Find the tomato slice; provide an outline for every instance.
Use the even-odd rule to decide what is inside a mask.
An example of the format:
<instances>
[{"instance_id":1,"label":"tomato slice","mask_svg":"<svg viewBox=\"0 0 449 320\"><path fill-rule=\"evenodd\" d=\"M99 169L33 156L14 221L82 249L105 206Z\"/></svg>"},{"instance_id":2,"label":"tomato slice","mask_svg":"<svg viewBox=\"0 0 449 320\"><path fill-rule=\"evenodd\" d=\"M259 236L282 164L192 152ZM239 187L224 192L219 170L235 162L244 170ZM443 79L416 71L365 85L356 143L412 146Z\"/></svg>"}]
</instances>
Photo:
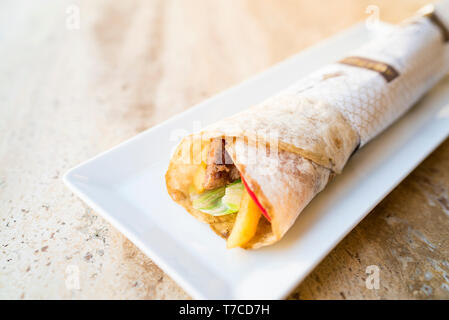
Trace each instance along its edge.
<instances>
[{"instance_id":1,"label":"tomato slice","mask_svg":"<svg viewBox=\"0 0 449 320\"><path fill-rule=\"evenodd\" d=\"M260 209L267 220L271 222L271 219L268 214L265 208L262 206L254 193L249 187L243 177L242 175L241 178L241 179L248 193L256 204Z\"/></svg>"}]
</instances>

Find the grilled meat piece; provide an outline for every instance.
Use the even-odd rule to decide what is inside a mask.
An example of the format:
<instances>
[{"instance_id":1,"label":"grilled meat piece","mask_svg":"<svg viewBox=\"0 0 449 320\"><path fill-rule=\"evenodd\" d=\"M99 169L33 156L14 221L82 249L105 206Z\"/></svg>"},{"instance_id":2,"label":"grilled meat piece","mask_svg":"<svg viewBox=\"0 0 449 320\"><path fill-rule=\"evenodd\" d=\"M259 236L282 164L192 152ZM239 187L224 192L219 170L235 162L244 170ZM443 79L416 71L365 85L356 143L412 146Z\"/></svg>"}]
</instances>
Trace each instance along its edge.
<instances>
[{"instance_id":1,"label":"grilled meat piece","mask_svg":"<svg viewBox=\"0 0 449 320\"><path fill-rule=\"evenodd\" d=\"M219 187L224 186L240 178L240 174L229 155L225 149L225 140L221 138L217 138L212 140L210 144L210 148L208 152L206 172L204 184L204 188L207 190L215 189Z\"/></svg>"}]
</instances>

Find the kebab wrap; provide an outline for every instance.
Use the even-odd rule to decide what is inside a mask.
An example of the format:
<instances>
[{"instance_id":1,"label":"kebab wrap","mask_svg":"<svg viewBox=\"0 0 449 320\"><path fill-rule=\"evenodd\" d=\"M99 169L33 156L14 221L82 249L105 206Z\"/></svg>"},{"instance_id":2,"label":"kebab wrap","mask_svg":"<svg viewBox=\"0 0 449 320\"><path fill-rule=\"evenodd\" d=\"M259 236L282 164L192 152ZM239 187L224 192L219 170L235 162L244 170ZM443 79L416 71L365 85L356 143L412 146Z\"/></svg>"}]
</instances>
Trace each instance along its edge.
<instances>
[{"instance_id":1,"label":"kebab wrap","mask_svg":"<svg viewBox=\"0 0 449 320\"><path fill-rule=\"evenodd\" d=\"M180 142L171 159L166 176L167 189L171 197L197 219L206 223L220 236L226 239L228 248L239 247L251 249L272 244L281 239L307 205L327 184L335 174L340 174L351 155L402 115L427 91L446 74L449 68L448 34L449 18L449 7L446 1L435 8L422 10L419 15L374 40L336 63L327 66L299 81L277 95L259 104L186 137Z\"/></svg>"}]
</instances>

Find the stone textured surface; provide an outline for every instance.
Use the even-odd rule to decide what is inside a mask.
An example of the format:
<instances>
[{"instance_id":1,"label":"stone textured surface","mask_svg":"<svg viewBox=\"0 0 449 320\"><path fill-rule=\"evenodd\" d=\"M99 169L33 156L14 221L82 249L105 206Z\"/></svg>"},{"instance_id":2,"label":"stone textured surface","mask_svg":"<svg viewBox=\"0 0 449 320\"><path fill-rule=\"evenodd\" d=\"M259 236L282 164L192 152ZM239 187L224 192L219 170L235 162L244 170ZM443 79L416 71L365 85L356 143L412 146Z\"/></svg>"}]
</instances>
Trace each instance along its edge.
<instances>
[{"instance_id":1,"label":"stone textured surface","mask_svg":"<svg viewBox=\"0 0 449 320\"><path fill-rule=\"evenodd\" d=\"M366 0L316 1L295 0L272 1L264 0L220 1L216 0L88 1L49 1L3 0L0 5L0 134L0 298L24 299L35 298L82 298L167 299L188 298L187 294L107 222L98 216L62 185L61 176L69 168L119 143L216 93L233 85L312 44L366 18L367 5L379 5L381 18L393 22L401 21L426 2L421 0L375 1ZM446 141L366 218L360 223L292 294L290 298L314 299L395 298L449 298L449 141ZM380 266L380 289L370 290L365 288L366 268L369 264ZM69 4L78 4L81 16L81 29L67 29ZM79 286L70 280L79 273Z\"/></svg>"}]
</instances>

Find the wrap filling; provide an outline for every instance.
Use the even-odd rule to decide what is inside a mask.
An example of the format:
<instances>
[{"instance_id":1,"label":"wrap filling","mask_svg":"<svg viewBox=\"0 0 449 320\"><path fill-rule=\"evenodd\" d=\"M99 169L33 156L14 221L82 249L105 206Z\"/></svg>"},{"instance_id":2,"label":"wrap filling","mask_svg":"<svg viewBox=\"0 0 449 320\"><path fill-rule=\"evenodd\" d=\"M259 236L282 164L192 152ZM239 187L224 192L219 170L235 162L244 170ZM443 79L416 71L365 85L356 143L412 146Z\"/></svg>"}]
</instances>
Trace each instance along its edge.
<instances>
[{"instance_id":1,"label":"wrap filling","mask_svg":"<svg viewBox=\"0 0 449 320\"><path fill-rule=\"evenodd\" d=\"M215 216L219 216L233 214L237 215L231 232L227 239L227 247L231 248L244 246L256 233L258 223L262 214L266 215L265 211L255 197L255 195L242 180L240 173L226 150L226 144L225 139L220 138L216 138L211 140L207 147L202 151L206 153L205 161L200 164L194 176L191 195L192 203L194 208L204 213Z\"/></svg>"}]
</instances>

